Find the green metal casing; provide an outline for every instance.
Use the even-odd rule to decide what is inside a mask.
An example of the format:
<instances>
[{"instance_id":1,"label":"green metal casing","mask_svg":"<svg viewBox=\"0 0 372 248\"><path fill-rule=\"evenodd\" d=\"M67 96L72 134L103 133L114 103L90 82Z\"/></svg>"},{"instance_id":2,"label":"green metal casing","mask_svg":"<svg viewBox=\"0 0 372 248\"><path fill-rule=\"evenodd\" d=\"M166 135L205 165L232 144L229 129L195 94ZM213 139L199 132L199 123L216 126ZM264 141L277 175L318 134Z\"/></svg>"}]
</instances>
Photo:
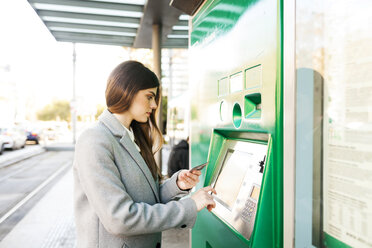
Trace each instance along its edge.
<instances>
[{"instance_id":1,"label":"green metal casing","mask_svg":"<svg viewBox=\"0 0 372 248\"><path fill-rule=\"evenodd\" d=\"M190 63L191 113L191 167L209 161L207 168L203 170L197 189L209 185L222 146L227 139L247 140L251 142L263 142L268 144L268 150L259 199L254 230L249 241L221 219L205 209L199 212L191 237L192 247L214 248L231 247L283 247L283 182L282 93L282 4L280 0L207 0L191 20L190 45L189 49Z\"/></svg>"}]
</instances>

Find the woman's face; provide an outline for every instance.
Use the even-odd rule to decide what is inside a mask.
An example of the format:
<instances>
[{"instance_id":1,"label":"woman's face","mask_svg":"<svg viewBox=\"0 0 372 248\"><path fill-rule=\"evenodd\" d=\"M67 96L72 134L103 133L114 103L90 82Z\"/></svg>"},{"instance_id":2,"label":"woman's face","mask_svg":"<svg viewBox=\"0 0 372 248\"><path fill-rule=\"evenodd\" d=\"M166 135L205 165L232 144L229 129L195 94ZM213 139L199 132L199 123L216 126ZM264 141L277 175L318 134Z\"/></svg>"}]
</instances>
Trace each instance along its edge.
<instances>
[{"instance_id":1,"label":"woman's face","mask_svg":"<svg viewBox=\"0 0 372 248\"><path fill-rule=\"evenodd\" d=\"M157 105L155 100L157 89L157 87L153 88L151 88L143 90L138 91L136 95L134 96L133 101L128 111L131 115L133 119L137 121L142 123L147 122L153 110L157 108Z\"/></svg>"}]
</instances>

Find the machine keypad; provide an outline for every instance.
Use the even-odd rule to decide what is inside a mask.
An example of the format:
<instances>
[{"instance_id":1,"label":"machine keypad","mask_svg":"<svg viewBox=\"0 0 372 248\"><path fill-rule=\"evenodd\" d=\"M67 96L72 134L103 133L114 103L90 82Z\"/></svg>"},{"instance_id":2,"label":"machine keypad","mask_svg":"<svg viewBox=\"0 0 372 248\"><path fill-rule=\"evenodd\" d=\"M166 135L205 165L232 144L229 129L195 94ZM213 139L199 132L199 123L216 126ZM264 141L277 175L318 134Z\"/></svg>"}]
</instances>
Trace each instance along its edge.
<instances>
[{"instance_id":1,"label":"machine keypad","mask_svg":"<svg viewBox=\"0 0 372 248\"><path fill-rule=\"evenodd\" d=\"M255 214L256 204L253 200L249 199L248 199L245 204L244 208L241 213L241 217L244 221L249 222L253 221L252 220L252 216L253 218Z\"/></svg>"}]
</instances>

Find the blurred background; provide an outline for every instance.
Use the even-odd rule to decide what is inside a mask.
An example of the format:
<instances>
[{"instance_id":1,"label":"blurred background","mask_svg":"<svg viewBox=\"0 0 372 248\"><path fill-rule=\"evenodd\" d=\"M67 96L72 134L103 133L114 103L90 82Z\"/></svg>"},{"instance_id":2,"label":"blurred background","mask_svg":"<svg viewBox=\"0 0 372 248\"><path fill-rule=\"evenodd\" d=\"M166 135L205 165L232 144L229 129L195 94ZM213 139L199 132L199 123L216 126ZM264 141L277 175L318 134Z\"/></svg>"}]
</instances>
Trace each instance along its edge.
<instances>
[{"instance_id":1,"label":"blurred background","mask_svg":"<svg viewBox=\"0 0 372 248\"><path fill-rule=\"evenodd\" d=\"M72 115L76 113L76 138L85 126L95 121L105 107L104 92L108 75L115 66L123 61L131 59L140 61L153 70L153 54L151 49L138 49L127 47L87 44L74 44L70 42L57 42L27 1L20 0L14 1L3 0L0 4L1 37L0 52L0 107L1 117L0 122L1 134L7 139L14 138L14 145L5 144L5 149L18 149L30 144L39 144L43 146L58 143L70 143L74 142L72 126ZM187 49L163 49L162 55L163 119L164 123L163 132L167 143L173 144L179 140L187 137L187 129L185 125L185 116L188 110L181 104L187 96L188 80ZM75 100L72 92L75 83ZM76 62L74 66L74 48Z\"/></svg>"}]
</instances>

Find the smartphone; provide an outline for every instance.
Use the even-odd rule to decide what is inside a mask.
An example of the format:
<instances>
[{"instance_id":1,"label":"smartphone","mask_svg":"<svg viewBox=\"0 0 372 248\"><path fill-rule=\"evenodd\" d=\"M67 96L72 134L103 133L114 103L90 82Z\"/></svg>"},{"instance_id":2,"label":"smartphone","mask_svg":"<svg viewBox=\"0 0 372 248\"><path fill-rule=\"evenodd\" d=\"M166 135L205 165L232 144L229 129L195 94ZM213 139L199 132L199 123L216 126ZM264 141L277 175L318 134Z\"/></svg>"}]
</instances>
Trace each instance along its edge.
<instances>
[{"instance_id":1,"label":"smartphone","mask_svg":"<svg viewBox=\"0 0 372 248\"><path fill-rule=\"evenodd\" d=\"M207 162L205 163L192 168L190 171L191 172L195 172L193 171L199 170L199 171L203 169L206 165L208 165L209 162Z\"/></svg>"}]
</instances>

